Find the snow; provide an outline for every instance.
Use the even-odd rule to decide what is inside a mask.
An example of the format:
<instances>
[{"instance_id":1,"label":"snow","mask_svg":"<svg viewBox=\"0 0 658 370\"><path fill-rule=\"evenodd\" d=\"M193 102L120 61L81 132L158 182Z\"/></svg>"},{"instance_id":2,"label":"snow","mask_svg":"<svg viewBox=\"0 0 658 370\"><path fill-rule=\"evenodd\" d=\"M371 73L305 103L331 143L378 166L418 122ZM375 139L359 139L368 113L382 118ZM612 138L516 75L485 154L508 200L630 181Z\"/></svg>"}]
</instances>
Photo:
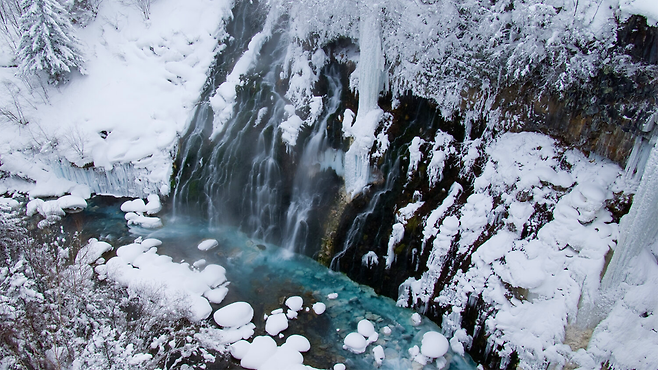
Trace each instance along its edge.
<instances>
[{"instance_id":1,"label":"snow","mask_svg":"<svg viewBox=\"0 0 658 370\"><path fill-rule=\"evenodd\" d=\"M362 256L362 265L370 268L375 266L379 263L377 254L373 251L370 251Z\"/></svg>"},{"instance_id":2,"label":"snow","mask_svg":"<svg viewBox=\"0 0 658 370\"><path fill-rule=\"evenodd\" d=\"M132 212L128 212L125 216L128 226L134 225L149 229L153 229L162 227L162 221L157 217L152 217L144 216L140 214Z\"/></svg>"},{"instance_id":3,"label":"snow","mask_svg":"<svg viewBox=\"0 0 658 370\"><path fill-rule=\"evenodd\" d=\"M265 330L270 336L275 336L288 328L288 319L286 315L282 313L277 313L279 314L274 314L268 317L266 321Z\"/></svg>"},{"instance_id":4,"label":"snow","mask_svg":"<svg viewBox=\"0 0 658 370\"><path fill-rule=\"evenodd\" d=\"M323 314L326 310L326 306L325 304L321 302L314 303L312 307L314 312L318 315L319 315Z\"/></svg>"},{"instance_id":5,"label":"snow","mask_svg":"<svg viewBox=\"0 0 658 370\"><path fill-rule=\"evenodd\" d=\"M203 295L210 303L216 304L220 304L224 299L228 293L228 288L227 288L223 286L216 288L210 289L204 292Z\"/></svg>"},{"instance_id":6,"label":"snow","mask_svg":"<svg viewBox=\"0 0 658 370\"><path fill-rule=\"evenodd\" d=\"M220 326L226 328L237 328L250 323L253 318L254 312L250 304L246 302L235 302L218 309L213 315L214 321Z\"/></svg>"},{"instance_id":7,"label":"snow","mask_svg":"<svg viewBox=\"0 0 658 370\"><path fill-rule=\"evenodd\" d=\"M373 323L368 320L364 319L360 321L359 322L357 328L358 333L362 335L367 338L371 337L372 335L376 334L376 332Z\"/></svg>"},{"instance_id":8,"label":"snow","mask_svg":"<svg viewBox=\"0 0 658 370\"><path fill-rule=\"evenodd\" d=\"M207 251L212 249L218 246L219 245L217 240L215 239L206 239L201 242L197 245L197 249L201 250L202 251Z\"/></svg>"},{"instance_id":9,"label":"snow","mask_svg":"<svg viewBox=\"0 0 658 370\"><path fill-rule=\"evenodd\" d=\"M301 128L304 122L300 117L295 114L295 107L292 105L286 105L284 109L288 117L285 121L280 124L279 127L282 131L282 139L288 146L293 147L296 145L298 135Z\"/></svg>"},{"instance_id":10,"label":"snow","mask_svg":"<svg viewBox=\"0 0 658 370\"><path fill-rule=\"evenodd\" d=\"M120 208L122 212L127 212L125 213L132 212L142 212L142 213L146 211L146 206L145 202L141 199L135 199L133 200L127 201L122 204Z\"/></svg>"},{"instance_id":11,"label":"snow","mask_svg":"<svg viewBox=\"0 0 658 370\"><path fill-rule=\"evenodd\" d=\"M246 369L271 370L315 370L312 367L303 365L303 357L301 353L310 350L310 344L306 338L298 335L291 335L282 346L277 346L276 342L269 336L256 336L251 343L244 341L237 342L231 346L231 353L233 357L240 360L240 366Z\"/></svg>"},{"instance_id":12,"label":"snow","mask_svg":"<svg viewBox=\"0 0 658 370\"><path fill-rule=\"evenodd\" d=\"M26 216L32 216L38 213L45 218L38 223L38 227L41 228L52 224L58 221L69 212L78 212L87 207L86 201L81 197L70 195L66 195L54 200L43 201L42 199L34 199L28 202L26 206Z\"/></svg>"},{"instance_id":13,"label":"snow","mask_svg":"<svg viewBox=\"0 0 658 370\"><path fill-rule=\"evenodd\" d=\"M248 49L236 63L231 72L227 76L225 81L215 90L215 94L210 99L210 103L214 113L213 128L210 138L214 139L217 135L223 131L226 124L232 117L237 95L236 88L244 83L240 78L249 72L255 65L256 60L260 53L260 50L264 44L271 36L273 20L269 17L262 31L253 36L248 45Z\"/></svg>"},{"instance_id":14,"label":"snow","mask_svg":"<svg viewBox=\"0 0 658 370\"><path fill-rule=\"evenodd\" d=\"M145 172L144 181L157 184L156 189L169 182L172 160L170 152L177 141L177 136L184 130L205 81L207 71L213 61L219 38L223 39L223 31L217 28L219 23L231 16L232 1L196 0L182 2L171 0L153 2L149 21L145 22L137 8L122 2L101 2L97 17L84 28L76 29L84 54L86 75L72 74L68 83L51 86L44 84L37 91L31 87L39 86L37 81L21 80L16 73L16 67L0 68L0 80L15 91L20 89L23 93L18 100L29 123L17 130L3 121L3 133L0 143L4 166L23 154L27 155L26 166L11 173L26 172L28 178L37 181L32 197L60 196L69 191L65 186L50 186L31 168L40 168L51 174L50 158L63 158L79 166L91 163L97 167L109 170L127 163L138 164ZM12 97L7 88L0 96L0 107L12 104ZM79 169L88 172L94 169Z\"/></svg>"},{"instance_id":15,"label":"snow","mask_svg":"<svg viewBox=\"0 0 658 370\"><path fill-rule=\"evenodd\" d=\"M368 343L365 337L359 333L353 332L347 335L344 340L344 348L356 354L364 353L366 348Z\"/></svg>"},{"instance_id":16,"label":"snow","mask_svg":"<svg viewBox=\"0 0 658 370\"><path fill-rule=\"evenodd\" d=\"M387 255L385 256L386 264L386 268L390 269L395 259L395 254L394 249L397 244L401 242L404 236L404 231L405 231L403 223L397 223L393 225L391 234L390 235L387 248Z\"/></svg>"},{"instance_id":17,"label":"snow","mask_svg":"<svg viewBox=\"0 0 658 370\"><path fill-rule=\"evenodd\" d=\"M650 26L658 26L658 4L653 0L619 0L619 8L624 12L630 14L636 14L641 15L647 18L647 24Z\"/></svg>"},{"instance_id":18,"label":"snow","mask_svg":"<svg viewBox=\"0 0 658 370\"><path fill-rule=\"evenodd\" d=\"M302 297L298 296L292 296L288 298L287 298L285 302L285 305L291 310L295 311L299 311L301 310L303 305L303 301Z\"/></svg>"},{"instance_id":19,"label":"snow","mask_svg":"<svg viewBox=\"0 0 658 370\"><path fill-rule=\"evenodd\" d=\"M19 206L19 202L14 199L2 197L0 197L0 210L7 211L14 209L15 209Z\"/></svg>"},{"instance_id":20,"label":"snow","mask_svg":"<svg viewBox=\"0 0 658 370\"><path fill-rule=\"evenodd\" d=\"M100 241L94 238L92 238L77 252L75 260L75 264L92 264L98 260L104 253L112 249L112 246L108 243Z\"/></svg>"},{"instance_id":21,"label":"snow","mask_svg":"<svg viewBox=\"0 0 658 370\"><path fill-rule=\"evenodd\" d=\"M409 145L409 158L408 175L409 179L416 170L417 170L418 166L423 154L421 150L421 145L425 144L425 141L419 137L414 137Z\"/></svg>"},{"instance_id":22,"label":"snow","mask_svg":"<svg viewBox=\"0 0 658 370\"><path fill-rule=\"evenodd\" d=\"M440 333L433 331L428 331L423 336L422 343L420 352L423 355L430 358L437 358L442 356L446 354L448 350L449 346L448 339Z\"/></svg>"},{"instance_id":23,"label":"snow","mask_svg":"<svg viewBox=\"0 0 658 370\"><path fill-rule=\"evenodd\" d=\"M331 293L327 295L327 299L332 300L337 299L338 297L338 293Z\"/></svg>"},{"instance_id":24,"label":"snow","mask_svg":"<svg viewBox=\"0 0 658 370\"><path fill-rule=\"evenodd\" d=\"M419 313L413 313L411 316L412 325L417 326L422 322L422 318Z\"/></svg>"},{"instance_id":25,"label":"snow","mask_svg":"<svg viewBox=\"0 0 658 370\"><path fill-rule=\"evenodd\" d=\"M377 365L381 365L383 362L385 358L385 354L384 349L381 345L376 345L372 350L373 356Z\"/></svg>"},{"instance_id":26,"label":"snow","mask_svg":"<svg viewBox=\"0 0 658 370\"><path fill-rule=\"evenodd\" d=\"M163 226L160 218L156 217L145 216L144 213L149 215L157 213L161 210L162 207L158 195L152 194L147 196L148 203L146 203L141 199L136 199L124 202L120 207L123 212L127 212L125 216L128 226L134 225L149 229L159 228Z\"/></svg>"},{"instance_id":27,"label":"snow","mask_svg":"<svg viewBox=\"0 0 658 370\"><path fill-rule=\"evenodd\" d=\"M174 263L170 257L158 254L156 247L162 243L156 239L138 239L134 243L119 247L116 252L116 256L108 260L105 264L96 267L96 272L128 288L128 290L137 294L149 296L161 296L172 309L179 308L188 314L189 319L196 322L206 318L211 314L212 309L207 299L202 295L212 289L217 281L226 279L222 276L209 284L207 275L217 276L217 269L209 265L201 272L191 268L187 263ZM232 321L241 321L237 318L230 317L221 322ZM220 313L220 318L225 317Z\"/></svg>"}]
</instances>

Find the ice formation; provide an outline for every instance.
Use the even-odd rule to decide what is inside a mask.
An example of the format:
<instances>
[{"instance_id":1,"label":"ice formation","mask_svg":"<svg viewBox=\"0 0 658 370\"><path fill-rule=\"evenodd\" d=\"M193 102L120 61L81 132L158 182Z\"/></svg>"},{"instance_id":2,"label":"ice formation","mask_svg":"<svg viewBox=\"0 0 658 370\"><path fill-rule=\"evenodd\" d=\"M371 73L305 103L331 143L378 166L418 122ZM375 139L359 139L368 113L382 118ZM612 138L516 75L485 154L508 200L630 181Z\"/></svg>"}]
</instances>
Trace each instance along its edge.
<instances>
[{"instance_id":1,"label":"ice formation","mask_svg":"<svg viewBox=\"0 0 658 370\"><path fill-rule=\"evenodd\" d=\"M381 45L381 39L380 20L377 11L364 6L362 11L367 13L361 17L359 42L360 50L360 58L357 70L359 78L359 104L356 118L353 124L346 118L343 123L343 129L345 137L352 137L353 141L345 155L345 182L346 192L352 196L360 193L370 180L370 158L369 153L375 141L375 131L383 115L383 111L379 107L377 101L382 84L382 75L384 67L384 62Z\"/></svg>"}]
</instances>

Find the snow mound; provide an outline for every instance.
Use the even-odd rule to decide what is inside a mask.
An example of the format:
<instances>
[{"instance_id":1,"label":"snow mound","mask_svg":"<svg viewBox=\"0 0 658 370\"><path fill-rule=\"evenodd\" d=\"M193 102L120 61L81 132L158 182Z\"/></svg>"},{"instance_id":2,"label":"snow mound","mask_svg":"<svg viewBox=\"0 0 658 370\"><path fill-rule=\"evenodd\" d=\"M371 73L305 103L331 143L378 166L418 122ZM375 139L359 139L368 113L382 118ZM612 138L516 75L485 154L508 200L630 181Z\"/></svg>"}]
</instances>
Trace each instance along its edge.
<instances>
[{"instance_id":1,"label":"snow mound","mask_svg":"<svg viewBox=\"0 0 658 370\"><path fill-rule=\"evenodd\" d=\"M253 319L254 311L250 304L246 302L236 302L218 309L213 315L214 320L220 327L231 328L240 327L249 323Z\"/></svg>"},{"instance_id":2,"label":"snow mound","mask_svg":"<svg viewBox=\"0 0 658 370\"><path fill-rule=\"evenodd\" d=\"M161 299L174 310L187 313L188 318L193 321L199 321L208 317L211 313L212 309L207 299L203 295L214 287L209 284L203 272L192 268L186 263L174 263L171 257L158 254L156 246L162 243L156 239L146 239L142 241L138 239L134 243L117 248L116 256L107 261L104 265L97 266L96 271L102 278L106 277L126 287L135 294ZM96 242L92 242L94 252L106 248ZM209 265L210 269L205 275L216 275L217 267L212 272L214 265ZM226 281L223 272L219 280Z\"/></svg>"},{"instance_id":3,"label":"snow mound","mask_svg":"<svg viewBox=\"0 0 658 370\"><path fill-rule=\"evenodd\" d=\"M219 245L218 241L214 239L207 239L198 244L197 248L202 251L207 251L216 247Z\"/></svg>"},{"instance_id":4,"label":"snow mound","mask_svg":"<svg viewBox=\"0 0 658 370\"><path fill-rule=\"evenodd\" d=\"M446 337L440 333L433 331L429 331L423 335L422 343L421 348L421 354L427 357L432 358L437 358L442 356L446 354L449 347L449 343Z\"/></svg>"}]
</instances>

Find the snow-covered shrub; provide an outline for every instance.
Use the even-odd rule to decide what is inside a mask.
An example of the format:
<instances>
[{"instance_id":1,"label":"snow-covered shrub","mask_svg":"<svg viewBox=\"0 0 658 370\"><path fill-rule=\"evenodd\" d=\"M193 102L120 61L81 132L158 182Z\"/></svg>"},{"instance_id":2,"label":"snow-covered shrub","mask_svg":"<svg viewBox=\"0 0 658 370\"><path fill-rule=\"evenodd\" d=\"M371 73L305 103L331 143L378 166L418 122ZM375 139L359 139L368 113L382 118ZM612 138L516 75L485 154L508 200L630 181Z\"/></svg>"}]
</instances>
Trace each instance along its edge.
<instances>
[{"instance_id":1,"label":"snow-covered shrub","mask_svg":"<svg viewBox=\"0 0 658 370\"><path fill-rule=\"evenodd\" d=\"M89 243L82 248L78 238L55 232L38 236L32 235L15 220L8 220L0 213L0 327L0 368L31 369L67 368L72 369L112 369L175 368L185 364L212 362L222 349L213 338L216 330L202 323L191 323L185 318L186 313L167 305L154 294L130 297L124 288L109 281L99 281L94 278L92 266L99 254L79 256L77 251L90 252Z\"/></svg>"}]
</instances>

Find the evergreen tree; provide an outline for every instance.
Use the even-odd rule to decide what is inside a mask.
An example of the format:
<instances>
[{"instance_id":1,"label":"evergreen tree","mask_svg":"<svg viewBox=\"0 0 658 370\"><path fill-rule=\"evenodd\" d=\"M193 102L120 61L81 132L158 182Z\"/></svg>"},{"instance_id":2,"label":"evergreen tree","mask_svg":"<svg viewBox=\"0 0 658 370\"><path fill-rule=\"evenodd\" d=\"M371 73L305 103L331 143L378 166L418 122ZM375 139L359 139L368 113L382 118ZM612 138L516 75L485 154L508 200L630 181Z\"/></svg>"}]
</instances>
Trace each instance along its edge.
<instances>
[{"instance_id":1,"label":"evergreen tree","mask_svg":"<svg viewBox=\"0 0 658 370\"><path fill-rule=\"evenodd\" d=\"M83 61L78 39L74 35L74 30L66 12L57 0L23 0L22 6L23 12L21 19L21 38L18 55L23 73L44 71L55 84L61 82L65 75L75 69L82 70Z\"/></svg>"}]
</instances>

